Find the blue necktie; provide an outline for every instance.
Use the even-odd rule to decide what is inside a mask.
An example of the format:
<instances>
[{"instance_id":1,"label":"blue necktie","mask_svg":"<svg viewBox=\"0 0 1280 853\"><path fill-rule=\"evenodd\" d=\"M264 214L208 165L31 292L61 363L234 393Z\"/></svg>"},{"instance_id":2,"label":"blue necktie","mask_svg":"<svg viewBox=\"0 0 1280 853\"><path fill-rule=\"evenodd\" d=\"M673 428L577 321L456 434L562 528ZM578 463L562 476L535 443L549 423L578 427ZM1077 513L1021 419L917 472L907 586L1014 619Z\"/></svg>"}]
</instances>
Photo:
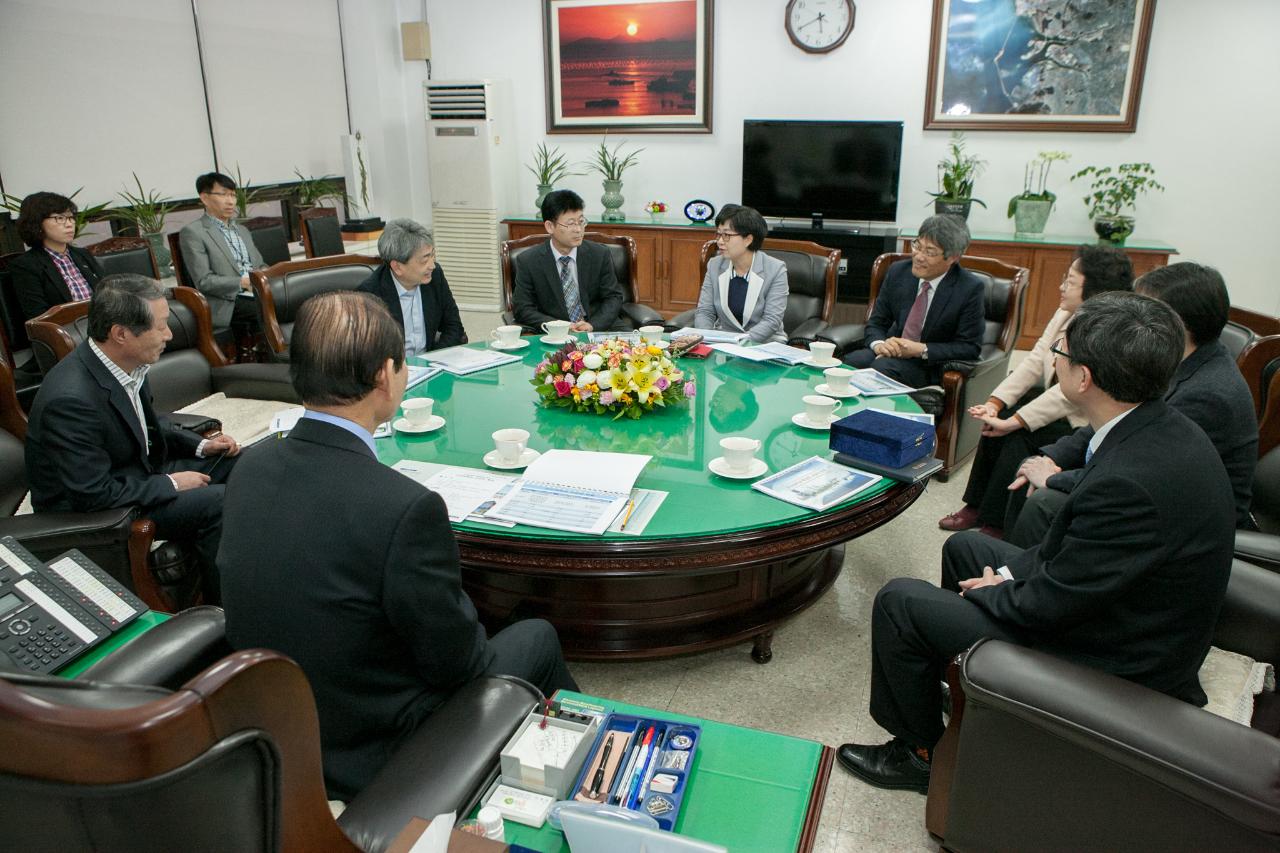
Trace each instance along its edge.
<instances>
[{"instance_id":1,"label":"blue necktie","mask_svg":"<svg viewBox=\"0 0 1280 853\"><path fill-rule=\"evenodd\" d=\"M568 314L568 319L572 322L578 322L582 320L584 315L576 284L571 273L569 265L571 260L570 256L563 256L559 259L561 266L560 281Z\"/></svg>"},{"instance_id":2,"label":"blue necktie","mask_svg":"<svg viewBox=\"0 0 1280 853\"><path fill-rule=\"evenodd\" d=\"M1086 448L1085 459L1085 465L1088 465L1094 455L1094 449L1090 446Z\"/></svg>"}]
</instances>

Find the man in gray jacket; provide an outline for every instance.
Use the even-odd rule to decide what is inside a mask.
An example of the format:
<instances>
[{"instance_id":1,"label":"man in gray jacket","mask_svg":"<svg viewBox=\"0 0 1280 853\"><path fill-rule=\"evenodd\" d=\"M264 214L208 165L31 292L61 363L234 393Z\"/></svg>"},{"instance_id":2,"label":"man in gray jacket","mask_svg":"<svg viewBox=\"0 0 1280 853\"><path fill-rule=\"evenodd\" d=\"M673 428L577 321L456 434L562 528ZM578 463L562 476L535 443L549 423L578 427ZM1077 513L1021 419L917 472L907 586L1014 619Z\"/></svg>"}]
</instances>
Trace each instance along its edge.
<instances>
[{"instance_id":1,"label":"man in gray jacket","mask_svg":"<svg viewBox=\"0 0 1280 853\"><path fill-rule=\"evenodd\" d=\"M236 184L232 178L213 171L196 179L196 190L205 209L205 215L184 227L179 234L183 261L192 284L204 295L210 306L214 333L218 334L232 327L251 333L260 329L260 314L249 280L249 271L265 267L264 262L247 229L234 221L236 210Z\"/></svg>"}]
</instances>

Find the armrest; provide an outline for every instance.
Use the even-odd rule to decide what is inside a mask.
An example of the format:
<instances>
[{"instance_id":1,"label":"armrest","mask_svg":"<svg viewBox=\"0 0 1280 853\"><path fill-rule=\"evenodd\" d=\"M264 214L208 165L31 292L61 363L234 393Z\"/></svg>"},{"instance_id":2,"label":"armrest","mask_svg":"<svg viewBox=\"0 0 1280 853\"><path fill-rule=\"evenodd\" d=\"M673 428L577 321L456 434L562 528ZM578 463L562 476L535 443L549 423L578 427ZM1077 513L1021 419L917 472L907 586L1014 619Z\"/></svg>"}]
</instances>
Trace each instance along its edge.
<instances>
[{"instance_id":1,"label":"armrest","mask_svg":"<svg viewBox=\"0 0 1280 853\"><path fill-rule=\"evenodd\" d=\"M832 343L836 345L835 355L838 356L849 352L861 346L865 335L865 324L841 324L828 326L817 335L817 339Z\"/></svg>"},{"instance_id":2,"label":"armrest","mask_svg":"<svg viewBox=\"0 0 1280 853\"><path fill-rule=\"evenodd\" d=\"M213 389L231 397L301 403L289 377L289 365L284 363L252 363L212 368L211 375Z\"/></svg>"},{"instance_id":3,"label":"armrest","mask_svg":"<svg viewBox=\"0 0 1280 853\"><path fill-rule=\"evenodd\" d=\"M804 321L789 333L788 340L789 345L804 347L816 339L824 330L828 328L828 324L820 318L815 317Z\"/></svg>"},{"instance_id":4,"label":"armrest","mask_svg":"<svg viewBox=\"0 0 1280 853\"><path fill-rule=\"evenodd\" d=\"M413 817L468 810L484 791L478 790L492 778L503 746L538 700L537 691L522 680L503 677L483 677L464 686L437 708L402 745L370 784L349 803L337 822L359 849L366 851L383 851Z\"/></svg>"},{"instance_id":5,"label":"armrest","mask_svg":"<svg viewBox=\"0 0 1280 853\"><path fill-rule=\"evenodd\" d=\"M118 683L159 686L176 689L197 674L232 652L225 638L225 615L220 607L200 606L185 610L137 637L81 674L82 679Z\"/></svg>"},{"instance_id":6,"label":"armrest","mask_svg":"<svg viewBox=\"0 0 1280 853\"><path fill-rule=\"evenodd\" d=\"M692 326L696 313L696 309L690 309L678 314L669 321L664 323L665 330L668 332L673 332L683 328Z\"/></svg>"},{"instance_id":7,"label":"armrest","mask_svg":"<svg viewBox=\"0 0 1280 853\"><path fill-rule=\"evenodd\" d=\"M975 645L961 663L961 680L966 697L947 833L959 810L967 812L965 824L994 811L1020 813L1012 823L1025 826L1039 824L1039 832L1069 847L1099 831L1115 833L1114 827L1075 827L1076 822L1089 822L1095 801L1120 789L1127 791L1127 804L1109 803L1106 807L1130 810L1136 820L1125 831L1133 838L1162 838L1170 828L1208 813L1252 833L1280 832L1279 740L1123 679L1020 646L989 639ZM1076 840L1053 835L1063 825L1081 833ZM1164 822L1164 829L1145 835L1150 824ZM974 786L975 774L991 783ZM1019 832L1017 827L1003 827L1001 832Z\"/></svg>"},{"instance_id":8,"label":"armrest","mask_svg":"<svg viewBox=\"0 0 1280 853\"><path fill-rule=\"evenodd\" d=\"M637 303L624 303L621 307L622 313L628 317L637 329L643 326L654 325L663 325L664 321L661 314L649 306Z\"/></svg>"},{"instance_id":9,"label":"armrest","mask_svg":"<svg viewBox=\"0 0 1280 853\"><path fill-rule=\"evenodd\" d=\"M1280 573L1280 536L1255 531L1237 530L1235 541L1235 553L1238 558Z\"/></svg>"},{"instance_id":10,"label":"armrest","mask_svg":"<svg viewBox=\"0 0 1280 853\"><path fill-rule=\"evenodd\" d=\"M998 377L1001 381L1007 373L1007 370L1010 354L1000 353L997 357L975 361L969 360L948 361L944 363L944 371L951 371L959 373L967 379L975 379L999 370Z\"/></svg>"},{"instance_id":11,"label":"armrest","mask_svg":"<svg viewBox=\"0 0 1280 853\"><path fill-rule=\"evenodd\" d=\"M1220 648L1245 655L1280 667L1280 573L1237 559L1232 562L1231 573L1223 603L1214 632L1213 644Z\"/></svg>"},{"instance_id":12,"label":"armrest","mask_svg":"<svg viewBox=\"0 0 1280 853\"><path fill-rule=\"evenodd\" d=\"M122 507L88 513L60 512L36 513L0 518L0 536L13 536L41 560L72 548L83 550L128 542L130 526L137 512L136 507Z\"/></svg>"}]
</instances>

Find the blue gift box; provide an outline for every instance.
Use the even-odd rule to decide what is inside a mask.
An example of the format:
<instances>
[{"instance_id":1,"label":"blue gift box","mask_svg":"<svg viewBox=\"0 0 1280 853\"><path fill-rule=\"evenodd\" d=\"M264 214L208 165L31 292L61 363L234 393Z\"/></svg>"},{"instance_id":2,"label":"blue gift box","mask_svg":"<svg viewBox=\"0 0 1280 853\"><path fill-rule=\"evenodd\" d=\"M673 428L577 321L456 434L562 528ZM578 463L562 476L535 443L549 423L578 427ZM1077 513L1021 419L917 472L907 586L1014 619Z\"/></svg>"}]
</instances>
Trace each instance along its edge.
<instances>
[{"instance_id":1,"label":"blue gift box","mask_svg":"<svg viewBox=\"0 0 1280 853\"><path fill-rule=\"evenodd\" d=\"M830 434L830 446L833 450L890 468L900 468L934 452L936 439L934 427L929 424L891 415L872 409L864 409L832 423Z\"/></svg>"}]
</instances>

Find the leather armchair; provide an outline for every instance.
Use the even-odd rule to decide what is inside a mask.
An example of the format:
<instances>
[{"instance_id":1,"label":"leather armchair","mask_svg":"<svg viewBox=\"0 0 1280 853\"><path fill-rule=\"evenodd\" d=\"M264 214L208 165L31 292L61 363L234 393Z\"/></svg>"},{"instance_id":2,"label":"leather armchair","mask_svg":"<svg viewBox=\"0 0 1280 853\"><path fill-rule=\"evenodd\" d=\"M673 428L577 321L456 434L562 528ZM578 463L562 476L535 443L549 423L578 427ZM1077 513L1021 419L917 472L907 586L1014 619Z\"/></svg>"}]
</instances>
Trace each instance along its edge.
<instances>
[{"instance_id":1,"label":"leather armchair","mask_svg":"<svg viewBox=\"0 0 1280 853\"><path fill-rule=\"evenodd\" d=\"M788 272L788 302L784 313L783 328L789 344L803 348L813 341L824 337L835 306L838 272L841 252L809 241L767 238L761 245L761 250L784 263ZM715 240L703 244L700 255L699 283L705 279L708 262L719 251ZM667 323L668 332L693 325L696 308L681 313Z\"/></svg>"},{"instance_id":2,"label":"leather armchair","mask_svg":"<svg viewBox=\"0 0 1280 853\"><path fill-rule=\"evenodd\" d=\"M178 286L189 287L194 287L186 268L181 247L179 231L167 234L167 240L170 251L175 280Z\"/></svg>"},{"instance_id":3,"label":"leather armchair","mask_svg":"<svg viewBox=\"0 0 1280 853\"><path fill-rule=\"evenodd\" d=\"M305 256L310 259L345 254L345 249L335 207L320 207L303 210L299 215Z\"/></svg>"},{"instance_id":4,"label":"leather armchair","mask_svg":"<svg viewBox=\"0 0 1280 853\"><path fill-rule=\"evenodd\" d=\"M609 251L616 279L623 289L623 303L618 320L618 326L627 332L648 325L664 325L663 316L652 307L636 302L634 283L637 279L637 250L635 241L631 236L586 232L585 239L605 246ZM518 258L527 250L545 243L550 235L536 234L519 239L503 241L501 248L501 261L504 289L503 323L510 325L515 324L512 297ZM524 332L530 334L540 334L543 330L525 327Z\"/></svg>"},{"instance_id":5,"label":"leather armchair","mask_svg":"<svg viewBox=\"0 0 1280 853\"><path fill-rule=\"evenodd\" d=\"M240 222L248 231L265 264L270 265L290 261L291 257L283 220L279 217L254 217Z\"/></svg>"},{"instance_id":6,"label":"leather armchair","mask_svg":"<svg viewBox=\"0 0 1280 853\"><path fill-rule=\"evenodd\" d=\"M24 409L29 409L42 378L33 355L24 324L24 315L8 270L9 264L23 253L0 254L0 360L4 360L13 371L12 380Z\"/></svg>"},{"instance_id":7,"label":"leather armchair","mask_svg":"<svg viewBox=\"0 0 1280 853\"><path fill-rule=\"evenodd\" d=\"M1271 395L1270 388L1274 377L1280 373L1280 334L1261 337L1255 337L1237 356L1237 364L1248 385L1255 403L1255 412L1261 424L1264 420ZM1265 453L1265 449L1260 447L1260 454Z\"/></svg>"},{"instance_id":8,"label":"leather armchair","mask_svg":"<svg viewBox=\"0 0 1280 853\"><path fill-rule=\"evenodd\" d=\"M161 278L160 271L149 242L143 237L116 236L84 247L101 263L106 275L127 273L140 275L157 280Z\"/></svg>"},{"instance_id":9,"label":"leather armchair","mask_svg":"<svg viewBox=\"0 0 1280 853\"><path fill-rule=\"evenodd\" d=\"M9 745L0 756L6 796L6 841L25 848L70 851L129 849L383 851L413 816L470 810L496 772L498 751L537 701L536 691L521 681L486 676L461 688L412 734L384 769L335 822L329 810L323 784L317 715L306 677L293 661L267 650L246 650L221 657L220 609L196 607L156 627L89 670L78 681L36 676L5 675L0 680L0 739Z\"/></svg>"},{"instance_id":10,"label":"leather armchair","mask_svg":"<svg viewBox=\"0 0 1280 853\"><path fill-rule=\"evenodd\" d=\"M965 415L969 407L986 401L1008 372L1012 352L1020 330L1029 275L1027 268L1010 266L997 260L965 255L960 260L961 265L984 281L985 328L979 360L946 362L943 378L944 412L936 421L937 447L934 455L944 463L937 477L944 482L952 470L965 462L976 450L981 434L981 422ZM837 357L862 345L865 324L831 326L817 336L835 344ZM872 269L868 315L890 266L897 261L911 258L907 253L887 253L877 257Z\"/></svg>"},{"instance_id":11,"label":"leather armchair","mask_svg":"<svg viewBox=\"0 0 1280 853\"><path fill-rule=\"evenodd\" d=\"M268 268L250 273L250 280L262 314L262 324L267 342L279 360L287 360L289 343L296 316L303 302L314 295L335 290L356 290L382 262L378 258L356 255L335 256L275 264Z\"/></svg>"},{"instance_id":12,"label":"leather armchair","mask_svg":"<svg viewBox=\"0 0 1280 853\"><path fill-rule=\"evenodd\" d=\"M1228 321L1221 333L1220 340L1233 358L1239 360L1245 351L1252 346L1257 339L1257 334L1247 326L1233 321Z\"/></svg>"},{"instance_id":13,"label":"leather armchair","mask_svg":"<svg viewBox=\"0 0 1280 853\"><path fill-rule=\"evenodd\" d=\"M1012 644L987 639L973 646L952 669L953 711L946 733L936 748L926 810L926 826L945 848L953 851L1130 849L1171 850L1273 850L1280 846L1280 742L1275 733L1246 727L1126 680ZM1280 666L1280 575L1239 561L1235 562L1213 645Z\"/></svg>"}]
</instances>

